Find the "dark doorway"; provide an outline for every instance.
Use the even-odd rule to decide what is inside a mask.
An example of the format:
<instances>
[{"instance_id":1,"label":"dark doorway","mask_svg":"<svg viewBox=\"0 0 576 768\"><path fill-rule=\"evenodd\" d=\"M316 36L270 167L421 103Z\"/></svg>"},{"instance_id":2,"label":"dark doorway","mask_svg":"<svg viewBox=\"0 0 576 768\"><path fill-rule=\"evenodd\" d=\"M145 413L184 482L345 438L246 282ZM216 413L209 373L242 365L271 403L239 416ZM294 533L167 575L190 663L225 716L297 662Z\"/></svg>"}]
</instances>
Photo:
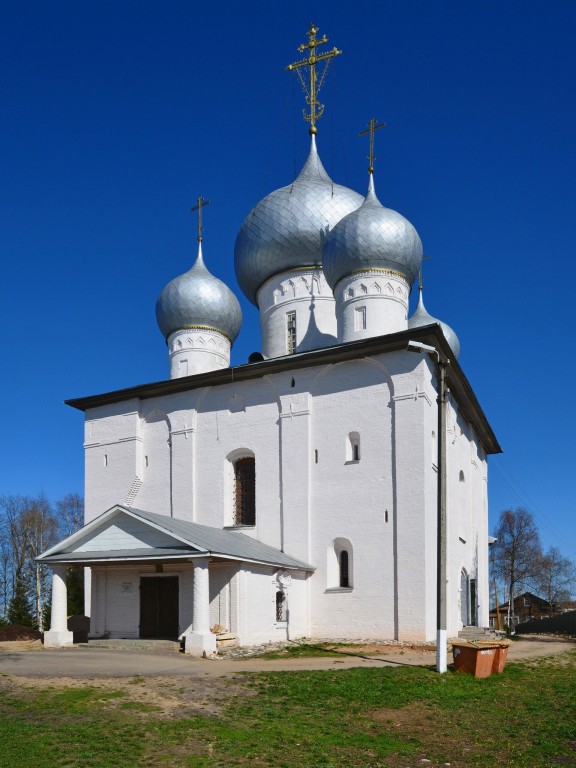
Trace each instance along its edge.
<instances>
[{"instance_id":1,"label":"dark doorway","mask_svg":"<svg viewBox=\"0 0 576 768\"><path fill-rule=\"evenodd\" d=\"M156 638L177 639L179 632L179 583L178 576L172 577L141 577L140 582L140 638Z\"/></svg>"}]
</instances>

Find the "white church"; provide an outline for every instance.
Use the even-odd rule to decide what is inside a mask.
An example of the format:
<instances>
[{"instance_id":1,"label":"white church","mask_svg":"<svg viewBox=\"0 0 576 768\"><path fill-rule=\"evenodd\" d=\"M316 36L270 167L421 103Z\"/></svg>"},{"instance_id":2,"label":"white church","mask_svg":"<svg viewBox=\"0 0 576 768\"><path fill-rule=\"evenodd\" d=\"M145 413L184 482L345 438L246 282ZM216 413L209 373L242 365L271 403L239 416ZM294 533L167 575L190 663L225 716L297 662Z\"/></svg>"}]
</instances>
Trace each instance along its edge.
<instances>
[{"instance_id":1,"label":"white church","mask_svg":"<svg viewBox=\"0 0 576 768\"><path fill-rule=\"evenodd\" d=\"M155 314L169 351L169 379L67 402L85 413L85 526L38 558L53 570L52 624L44 639L47 647L71 644L66 615L66 569L72 565L86 568L86 608L92 638L179 638L188 654L207 655L216 652L220 632L241 646L303 638L436 640L442 611L446 636L455 636L464 625L489 625L487 457L501 449L458 361L459 341L451 327L427 314L420 292L417 310L409 317L409 296L421 270L422 244L415 227L401 214L382 206L377 196L371 159L366 196L333 182L324 169L316 145L316 123L323 109L317 100L316 66L341 52L318 53L322 40L311 26L301 60L290 67L309 74L311 151L297 179L261 199L249 212L236 238L235 267L239 288L259 311L263 350L244 365L230 368L230 351L242 323L238 299L204 264L201 219L203 200L199 198L198 255L190 271L171 280L159 295ZM375 123L370 128L372 159Z\"/></svg>"}]
</instances>

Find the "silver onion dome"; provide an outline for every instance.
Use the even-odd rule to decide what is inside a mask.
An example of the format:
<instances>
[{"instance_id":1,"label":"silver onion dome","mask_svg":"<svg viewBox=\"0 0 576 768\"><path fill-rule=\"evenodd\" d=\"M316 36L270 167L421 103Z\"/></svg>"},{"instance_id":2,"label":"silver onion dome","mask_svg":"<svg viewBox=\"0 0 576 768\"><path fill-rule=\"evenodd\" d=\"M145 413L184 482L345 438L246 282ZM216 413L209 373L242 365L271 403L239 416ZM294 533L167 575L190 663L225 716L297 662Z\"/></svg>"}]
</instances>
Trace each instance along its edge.
<instances>
[{"instance_id":1,"label":"silver onion dome","mask_svg":"<svg viewBox=\"0 0 576 768\"><path fill-rule=\"evenodd\" d=\"M156 306L156 318L160 329L166 339L177 330L192 327L205 327L214 329L224 334L233 342L239 333L242 320L241 309L237 298L223 282L211 274L206 267L203 260L201 243L199 243L197 259L190 270L169 282L160 294Z\"/></svg>"},{"instance_id":2,"label":"silver onion dome","mask_svg":"<svg viewBox=\"0 0 576 768\"><path fill-rule=\"evenodd\" d=\"M333 290L341 279L353 273L366 269L383 269L395 271L403 275L411 286L417 277L421 263L423 253L421 240L416 230L408 220L397 212L382 206L375 194L373 176L370 175L369 189L362 205L355 211L344 217L334 228L326 239L323 254L323 264L325 277Z\"/></svg>"},{"instance_id":3,"label":"silver onion dome","mask_svg":"<svg viewBox=\"0 0 576 768\"><path fill-rule=\"evenodd\" d=\"M342 217L354 210L362 203L362 197L349 188L333 183L324 168L317 152L314 135L312 137L311 150L307 160L299 175L293 183L271 193L255 206L245 220L237 236L235 247L235 267L237 280L243 292L252 303L257 304L256 295L259 288L268 278L291 269L322 265L322 245L327 235Z\"/></svg>"},{"instance_id":4,"label":"silver onion dome","mask_svg":"<svg viewBox=\"0 0 576 768\"><path fill-rule=\"evenodd\" d=\"M408 328L411 329L436 323L440 325L444 335L456 359L458 359L460 352L460 342L455 332L448 324L433 317L429 314L424 305L422 286L420 286L420 291L418 304L417 308L413 314L408 320Z\"/></svg>"}]
</instances>

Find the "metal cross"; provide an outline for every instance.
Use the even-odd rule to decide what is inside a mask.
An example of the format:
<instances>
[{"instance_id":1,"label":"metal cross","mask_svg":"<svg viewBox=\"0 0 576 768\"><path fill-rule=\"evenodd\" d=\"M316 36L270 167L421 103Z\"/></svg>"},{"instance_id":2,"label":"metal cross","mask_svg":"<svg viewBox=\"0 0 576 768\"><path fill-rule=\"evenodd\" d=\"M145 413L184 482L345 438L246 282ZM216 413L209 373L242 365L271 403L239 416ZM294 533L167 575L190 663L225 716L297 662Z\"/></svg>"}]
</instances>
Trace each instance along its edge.
<instances>
[{"instance_id":1,"label":"metal cross","mask_svg":"<svg viewBox=\"0 0 576 768\"><path fill-rule=\"evenodd\" d=\"M210 200L204 200L201 196L197 198L197 205L190 209L190 212L198 211L198 242L202 242L203 238L202 237L203 228L202 223L202 208L207 205L210 204Z\"/></svg>"},{"instance_id":2,"label":"metal cross","mask_svg":"<svg viewBox=\"0 0 576 768\"><path fill-rule=\"evenodd\" d=\"M369 173L373 175L374 169L374 162L376 158L374 154L374 135L375 131L386 126L386 123L377 124L377 120L373 117L368 124L368 130L364 131L359 134L361 136L369 134L370 138L370 148L368 157L369 161Z\"/></svg>"},{"instance_id":3,"label":"metal cross","mask_svg":"<svg viewBox=\"0 0 576 768\"><path fill-rule=\"evenodd\" d=\"M328 65L331 59L343 53L336 48L323 53L317 53L317 47L328 42L328 38L324 35L320 40L316 38L317 29L312 22L307 33L309 39L307 43L302 44L297 48L301 53L309 49L308 57L287 66L286 70L295 70L306 94L306 101L310 109L309 115L303 110L304 119L310 123L309 134L317 134L316 122L322 115L324 111L324 105L317 100L318 95L323 85ZM305 81L300 71L301 67L309 67L309 86ZM318 84L316 65L324 60L325 64Z\"/></svg>"},{"instance_id":4,"label":"metal cross","mask_svg":"<svg viewBox=\"0 0 576 768\"><path fill-rule=\"evenodd\" d=\"M419 280L419 290L422 291L423 287L423 266L421 263L419 270L418 278ZM433 257L429 256L422 256L422 261L430 260Z\"/></svg>"}]
</instances>

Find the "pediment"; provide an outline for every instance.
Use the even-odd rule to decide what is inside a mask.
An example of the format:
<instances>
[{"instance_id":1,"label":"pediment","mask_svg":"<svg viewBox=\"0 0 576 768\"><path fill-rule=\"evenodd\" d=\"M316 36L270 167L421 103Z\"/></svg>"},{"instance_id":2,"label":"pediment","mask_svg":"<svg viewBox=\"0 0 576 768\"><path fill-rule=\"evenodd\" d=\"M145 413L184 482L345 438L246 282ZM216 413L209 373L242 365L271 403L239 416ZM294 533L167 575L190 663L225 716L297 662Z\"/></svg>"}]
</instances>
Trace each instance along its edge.
<instances>
[{"instance_id":1,"label":"pediment","mask_svg":"<svg viewBox=\"0 0 576 768\"><path fill-rule=\"evenodd\" d=\"M166 549L182 543L172 536L151 526L144 521L119 511L114 516L66 548L66 552L98 552L105 551L112 552L122 550Z\"/></svg>"}]
</instances>

